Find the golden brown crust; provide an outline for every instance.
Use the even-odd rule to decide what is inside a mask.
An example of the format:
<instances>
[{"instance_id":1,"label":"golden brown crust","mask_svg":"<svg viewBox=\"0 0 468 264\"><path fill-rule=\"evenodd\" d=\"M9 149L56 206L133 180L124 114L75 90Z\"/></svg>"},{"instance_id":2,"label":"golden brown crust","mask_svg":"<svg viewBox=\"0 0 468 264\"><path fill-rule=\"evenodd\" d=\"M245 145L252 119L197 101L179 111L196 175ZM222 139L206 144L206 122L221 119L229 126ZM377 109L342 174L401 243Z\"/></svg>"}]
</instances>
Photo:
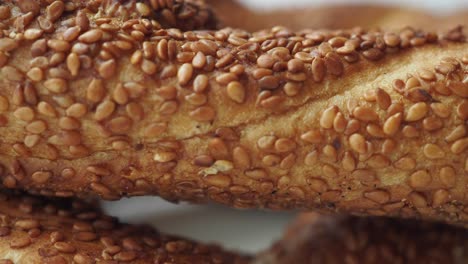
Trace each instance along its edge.
<instances>
[{"instance_id":1,"label":"golden brown crust","mask_svg":"<svg viewBox=\"0 0 468 264\"><path fill-rule=\"evenodd\" d=\"M295 222L286 233L284 238L258 257L253 263L258 264L264 263L273 264L305 263L312 264L345 263L360 263L364 264L371 263L421 263L460 264L468 262L468 230L437 223L433 223L377 217L363 218L348 216L328 216L308 213L300 215Z\"/></svg>"},{"instance_id":2,"label":"golden brown crust","mask_svg":"<svg viewBox=\"0 0 468 264\"><path fill-rule=\"evenodd\" d=\"M122 23L118 17L87 9L73 11L69 15L82 13L90 20L89 27L84 33L75 25L85 20L80 14L71 20L58 19L52 32L37 30L41 16L34 18L26 31L16 29L13 17L21 14L17 7L7 4L0 10L4 29L0 41L0 135L0 175L5 187L25 189L45 195L69 196L96 193L107 199L117 199L125 195L160 195L168 200L213 201L237 207L266 207L275 209L318 208L376 215L381 214L444 220L454 223L467 224L466 175L468 168L466 124L467 116L467 45L460 27L442 35L406 28L395 33L357 29L336 31L306 30L295 33L280 27L253 33L228 28L217 31L183 32L177 29L142 29L152 26L140 18Z\"/></svg>"},{"instance_id":3,"label":"golden brown crust","mask_svg":"<svg viewBox=\"0 0 468 264\"><path fill-rule=\"evenodd\" d=\"M201 244L178 237L161 234L148 226L133 226L119 223L117 219L105 215L98 209L90 203L76 200L61 200L36 197L22 194L0 191L0 264L16 264L51 263L61 264L70 263L80 264L97 263L106 263L110 264L119 263L150 263L154 264L165 263L215 264L226 263L238 264L247 263L248 258L224 251L218 246Z\"/></svg>"}]
</instances>

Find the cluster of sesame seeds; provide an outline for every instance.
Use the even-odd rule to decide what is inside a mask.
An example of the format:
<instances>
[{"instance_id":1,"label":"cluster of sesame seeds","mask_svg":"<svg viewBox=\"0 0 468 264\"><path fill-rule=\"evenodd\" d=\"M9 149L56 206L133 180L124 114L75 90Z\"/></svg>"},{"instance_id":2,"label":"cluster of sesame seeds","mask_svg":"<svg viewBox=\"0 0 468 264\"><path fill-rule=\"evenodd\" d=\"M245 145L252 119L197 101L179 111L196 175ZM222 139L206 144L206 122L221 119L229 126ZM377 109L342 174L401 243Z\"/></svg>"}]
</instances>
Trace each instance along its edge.
<instances>
[{"instance_id":1,"label":"cluster of sesame seeds","mask_svg":"<svg viewBox=\"0 0 468 264\"><path fill-rule=\"evenodd\" d=\"M321 215L314 213L306 213L300 215L286 231L282 239L278 241L269 249L259 255L252 263L257 264L310 263L338 263L344 260L348 263L426 263L430 262L439 263L464 263L468 258L468 250L466 238L468 234L466 229L436 223L408 220L373 217L368 218L347 216Z\"/></svg>"},{"instance_id":2,"label":"cluster of sesame seeds","mask_svg":"<svg viewBox=\"0 0 468 264\"><path fill-rule=\"evenodd\" d=\"M115 218L104 215L90 203L77 200L64 200L33 197L22 193L14 193L2 191L0 195L0 234L2 247L9 248L9 253L0 257L0 263L21 263L25 261L29 263L75 263L79 264L94 263L177 263L185 262L196 263L247 263L248 258L223 251L219 246L199 244L177 237L160 234L154 229L143 226L132 226L119 223Z\"/></svg>"},{"instance_id":3,"label":"cluster of sesame seeds","mask_svg":"<svg viewBox=\"0 0 468 264\"><path fill-rule=\"evenodd\" d=\"M0 93L0 130L10 135L2 144L3 184L10 188L29 185L44 194L70 196L80 191L97 193L107 199L118 199L122 194L133 195L156 193L170 199L213 200L239 207L267 206L274 208L303 206L304 201L317 201L332 207L345 196L347 188L362 190L363 207L375 214L385 206L392 210L401 210L397 206L427 205L434 195L437 205L464 198L452 198L447 186L440 187L433 170L429 171L430 181L418 174L407 182L412 192L405 197L394 198L390 189L385 187L377 172L392 166L407 173L415 172L420 161L413 150L400 150L400 141L410 140L428 160L433 160L436 171L446 167L456 170L455 175L466 173L466 125L467 109L466 72L467 58L447 58L434 68L395 81L389 86L369 90L358 99L347 99L344 105L327 105L316 119L289 135L272 131L260 135L244 135L242 129L292 110L299 111L317 96L317 103L329 92L323 87L363 67L375 67L386 57L397 56L400 51L427 47L437 49L439 45L456 46L465 39L459 27L442 36L409 28L394 33L356 29L345 31L308 30L293 32L281 27L254 33L228 28L215 31L186 31L184 27L165 28L164 21L180 21L167 14L179 14L185 22L205 16L186 9L210 13L192 1L108 1L73 2L51 1L15 6L10 1L0 9L0 73L6 89ZM299 164L318 170L300 183L292 173ZM457 154L458 159L464 159L465 172L453 163L441 164L447 153ZM49 167L48 160L55 160L56 168ZM424 141L417 141L426 135L434 135ZM210 28L197 22L197 28ZM448 99L439 103L437 97ZM445 137L446 143L436 140ZM451 180L458 183L460 176Z\"/></svg>"}]
</instances>

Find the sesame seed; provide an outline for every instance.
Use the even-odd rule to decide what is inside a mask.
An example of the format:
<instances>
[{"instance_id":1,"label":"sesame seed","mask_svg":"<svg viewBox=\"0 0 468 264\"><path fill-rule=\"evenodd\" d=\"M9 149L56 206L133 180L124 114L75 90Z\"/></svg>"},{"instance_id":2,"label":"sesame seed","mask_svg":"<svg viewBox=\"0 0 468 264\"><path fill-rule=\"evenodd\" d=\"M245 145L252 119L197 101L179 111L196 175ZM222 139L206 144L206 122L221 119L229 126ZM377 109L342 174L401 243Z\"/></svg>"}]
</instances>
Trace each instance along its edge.
<instances>
[{"instance_id":1,"label":"sesame seed","mask_svg":"<svg viewBox=\"0 0 468 264\"><path fill-rule=\"evenodd\" d=\"M229 83L226 90L229 97L230 98L234 101L238 103L243 103L245 99L245 90L242 84L236 81Z\"/></svg>"},{"instance_id":2,"label":"sesame seed","mask_svg":"<svg viewBox=\"0 0 468 264\"><path fill-rule=\"evenodd\" d=\"M44 82L44 86L50 91L54 93L63 93L67 91L68 87L66 80L58 78L52 78L50 79L49 79Z\"/></svg>"},{"instance_id":3,"label":"sesame seed","mask_svg":"<svg viewBox=\"0 0 468 264\"><path fill-rule=\"evenodd\" d=\"M19 107L19 108L15 110L14 115L17 119L19 119L23 121L31 121L35 118L35 114L33 109L29 107Z\"/></svg>"},{"instance_id":4,"label":"sesame seed","mask_svg":"<svg viewBox=\"0 0 468 264\"><path fill-rule=\"evenodd\" d=\"M90 83L87 89L87 94L86 96L89 101L96 103L101 101L105 94L105 90L103 82L101 79L93 79Z\"/></svg>"},{"instance_id":5,"label":"sesame seed","mask_svg":"<svg viewBox=\"0 0 468 264\"><path fill-rule=\"evenodd\" d=\"M353 112L353 114L358 120L370 122L379 120L379 116L377 114L372 108L366 107L362 106L364 107L356 107Z\"/></svg>"},{"instance_id":6,"label":"sesame seed","mask_svg":"<svg viewBox=\"0 0 468 264\"><path fill-rule=\"evenodd\" d=\"M427 104L423 102L420 102L413 105L409 108L407 113L405 117L405 121L410 122L418 121L424 118L426 115L429 109L428 105Z\"/></svg>"},{"instance_id":7,"label":"sesame seed","mask_svg":"<svg viewBox=\"0 0 468 264\"><path fill-rule=\"evenodd\" d=\"M115 103L111 101L105 101L103 102L97 106L94 116L94 119L98 121L101 121L111 116L115 109Z\"/></svg>"},{"instance_id":8,"label":"sesame seed","mask_svg":"<svg viewBox=\"0 0 468 264\"><path fill-rule=\"evenodd\" d=\"M352 149L357 152L361 154L365 154L367 151L367 145L365 139L365 137L360 134L352 134L349 138L349 143Z\"/></svg>"},{"instance_id":9,"label":"sesame seed","mask_svg":"<svg viewBox=\"0 0 468 264\"><path fill-rule=\"evenodd\" d=\"M0 51L5 52L10 52L17 48L18 47L18 43L14 39L8 38L0 38Z\"/></svg>"},{"instance_id":10,"label":"sesame seed","mask_svg":"<svg viewBox=\"0 0 468 264\"><path fill-rule=\"evenodd\" d=\"M28 246L32 243L31 239L27 236L23 236L15 239L10 242L10 247L13 249L20 249L24 248Z\"/></svg>"},{"instance_id":11,"label":"sesame seed","mask_svg":"<svg viewBox=\"0 0 468 264\"><path fill-rule=\"evenodd\" d=\"M455 171L452 167L448 166L447 166L440 168L439 177L440 181L447 187L453 187L456 185L456 181L457 179Z\"/></svg>"},{"instance_id":12,"label":"sesame seed","mask_svg":"<svg viewBox=\"0 0 468 264\"><path fill-rule=\"evenodd\" d=\"M38 171L34 173L33 172L32 177L31 175L33 181L37 183L45 183L52 177L52 173L47 171Z\"/></svg>"},{"instance_id":13,"label":"sesame seed","mask_svg":"<svg viewBox=\"0 0 468 264\"><path fill-rule=\"evenodd\" d=\"M40 134L44 132L47 128L47 124L43 121L41 120L37 120L30 123L26 126L26 130L31 133L36 134Z\"/></svg>"},{"instance_id":14,"label":"sesame seed","mask_svg":"<svg viewBox=\"0 0 468 264\"><path fill-rule=\"evenodd\" d=\"M186 63L179 68L178 73L178 78L179 84L183 86L188 84L192 78L193 74L193 68L192 64Z\"/></svg>"},{"instance_id":15,"label":"sesame seed","mask_svg":"<svg viewBox=\"0 0 468 264\"><path fill-rule=\"evenodd\" d=\"M324 79L326 71L326 68L324 60L320 58L315 58L313 62L312 63L312 69L313 77L316 82L320 82Z\"/></svg>"},{"instance_id":16,"label":"sesame seed","mask_svg":"<svg viewBox=\"0 0 468 264\"><path fill-rule=\"evenodd\" d=\"M339 110L337 106L331 106L325 110L321 116L320 121L321 128L322 127L327 129L331 129L333 127L333 123L336 116Z\"/></svg>"},{"instance_id":17,"label":"sesame seed","mask_svg":"<svg viewBox=\"0 0 468 264\"><path fill-rule=\"evenodd\" d=\"M202 106L190 112L190 116L196 121L201 122L208 122L214 120L216 114L213 108L212 108L208 106Z\"/></svg>"},{"instance_id":18,"label":"sesame seed","mask_svg":"<svg viewBox=\"0 0 468 264\"><path fill-rule=\"evenodd\" d=\"M383 126L383 132L386 134L391 136L396 134L399 130L403 117L401 113L398 113L394 115L389 117L385 122Z\"/></svg>"},{"instance_id":19,"label":"sesame seed","mask_svg":"<svg viewBox=\"0 0 468 264\"><path fill-rule=\"evenodd\" d=\"M409 185L414 188L418 189L425 188L431 184L432 180L432 178L430 174L426 171L424 170L420 170L418 171L417 171L412 174L411 175L409 179Z\"/></svg>"},{"instance_id":20,"label":"sesame seed","mask_svg":"<svg viewBox=\"0 0 468 264\"><path fill-rule=\"evenodd\" d=\"M456 141L451 145L451 149L452 153L457 154L459 154L465 151L468 147L468 137L465 138L461 139L460 139Z\"/></svg>"},{"instance_id":21,"label":"sesame seed","mask_svg":"<svg viewBox=\"0 0 468 264\"><path fill-rule=\"evenodd\" d=\"M79 41L84 43L87 44L92 44L97 42L100 41L103 35L103 31L99 29L92 29L80 35L78 39Z\"/></svg>"},{"instance_id":22,"label":"sesame seed","mask_svg":"<svg viewBox=\"0 0 468 264\"><path fill-rule=\"evenodd\" d=\"M107 127L108 127L110 131L116 134L122 134L127 132L131 129L132 125L132 121L130 118L123 116L118 117L114 118L107 123Z\"/></svg>"}]
</instances>

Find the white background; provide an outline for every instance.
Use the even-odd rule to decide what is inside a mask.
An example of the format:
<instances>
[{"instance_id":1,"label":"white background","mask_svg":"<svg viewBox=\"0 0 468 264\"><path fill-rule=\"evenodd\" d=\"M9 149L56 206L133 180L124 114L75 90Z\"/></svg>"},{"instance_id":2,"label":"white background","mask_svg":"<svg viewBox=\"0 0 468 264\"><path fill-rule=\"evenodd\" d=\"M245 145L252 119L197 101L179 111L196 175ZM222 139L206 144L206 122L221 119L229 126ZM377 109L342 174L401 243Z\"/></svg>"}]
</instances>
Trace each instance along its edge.
<instances>
[{"instance_id":1,"label":"white background","mask_svg":"<svg viewBox=\"0 0 468 264\"><path fill-rule=\"evenodd\" d=\"M246 252L255 252L268 247L273 240L279 237L288 221L293 218L293 213L279 213L252 211L240 211L214 206L172 205L155 197L144 197L140 198L125 199L121 201L104 204L105 209L111 214L120 218L124 221L135 223L147 223L153 225L162 231L185 236L208 242L218 242L231 249L242 250ZM249 4L252 8L265 9L281 8L287 6L299 7L303 6L344 3L361 3L386 4L424 8L436 13L444 14L453 10L468 9L468 0L435 0L415 1L401 0L387 1L383 0L377 1L359 1L353 0L349 1L329 0L242 0L242 2Z\"/></svg>"}]
</instances>

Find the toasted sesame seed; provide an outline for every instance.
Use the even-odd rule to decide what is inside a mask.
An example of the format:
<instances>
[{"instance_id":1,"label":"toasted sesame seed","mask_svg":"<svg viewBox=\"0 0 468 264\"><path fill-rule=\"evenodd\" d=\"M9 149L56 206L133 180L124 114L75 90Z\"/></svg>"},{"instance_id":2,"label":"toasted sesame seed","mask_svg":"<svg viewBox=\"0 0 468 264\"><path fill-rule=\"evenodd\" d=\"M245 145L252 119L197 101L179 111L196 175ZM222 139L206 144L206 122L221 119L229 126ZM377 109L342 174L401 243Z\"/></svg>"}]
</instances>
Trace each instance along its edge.
<instances>
[{"instance_id":1,"label":"toasted sesame seed","mask_svg":"<svg viewBox=\"0 0 468 264\"><path fill-rule=\"evenodd\" d=\"M107 126L111 132L118 134L122 134L127 132L131 129L132 125L132 121L130 118L123 116L119 116L121 117L116 117L111 120L107 123Z\"/></svg>"},{"instance_id":2,"label":"toasted sesame seed","mask_svg":"<svg viewBox=\"0 0 468 264\"><path fill-rule=\"evenodd\" d=\"M233 74L235 73L223 73L219 75L216 77L216 81L220 84L225 85L229 84L230 82L237 81L238 79L237 75Z\"/></svg>"},{"instance_id":3,"label":"toasted sesame seed","mask_svg":"<svg viewBox=\"0 0 468 264\"><path fill-rule=\"evenodd\" d=\"M344 67L342 62L339 56L334 53L330 52L325 57L325 64L328 72L333 75L337 76L341 76L342 75L344 71Z\"/></svg>"},{"instance_id":4,"label":"toasted sesame seed","mask_svg":"<svg viewBox=\"0 0 468 264\"><path fill-rule=\"evenodd\" d=\"M284 87L283 89L286 95L291 97L294 96L298 95L301 89L301 84L294 82L287 82Z\"/></svg>"},{"instance_id":5,"label":"toasted sesame seed","mask_svg":"<svg viewBox=\"0 0 468 264\"><path fill-rule=\"evenodd\" d=\"M324 60L320 58L315 58L313 62L312 63L312 69L313 77L316 82L320 82L324 79L326 72L326 68Z\"/></svg>"},{"instance_id":6,"label":"toasted sesame seed","mask_svg":"<svg viewBox=\"0 0 468 264\"><path fill-rule=\"evenodd\" d=\"M271 55L267 54L262 54L257 60L257 65L262 68L264 68L271 69L273 66L275 62L275 60Z\"/></svg>"},{"instance_id":7,"label":"toasted sesame seed","mask_svg":"<svg viewBox=\"0 0 468 264\"><path fill-rule=\"evenodd\" d=\"M357 134L352 134L349 138L349 143L352 149L357 152L361 154L365 154L367 151L367 145L365 139L365 137L360 134L359 134L355 133Z\"/></svg>"},{"instance_id":8,"label":"toasted sesame seed","mask_svg":"<svg viewBox=\"0 0 468 264\"><path fill-rule=\"evenodd\" d=\"M457 140L465 136L466 134L466 129L464 125L460 125L456 127L446 136L445 140L448 142L452 142Z\"/></svg>"},{"instance_id":9,"label":"toasted sesame seed","mask_svg":"<svg viewBox=\"0 0 468 264\"><path fill-rule=\"evenodd\" d=\"M387 92L380 88L379 88L377 89L376 90L376 99L378 104L381 109L386 110L389 108L392 102L391 98Z\"/></svg>"},{"instance_id":10,"label":"toasted sesame seed","mask_svg":"<svg viewBox=\"0 0 468 264\"><path fill-rule=\"evenodd\" d=\"M154 154L153 159L154 161L163 163L172 161L176 159L177 157L176 153L170 152L159 152Z\"/></svg>"},{"instance_id":11,"label":"toasted sesame seed","mask_svg":"<svg viewBox=\"0 0 468 264\"><path fill-rule=\"evenodd\" d=\"M31 121L35 118L35 114L33 109L29 107L19 107L19 108L15 110L14 115L17 118L23 121Z\"/></svg>"},{"instance_id":12,"label":"toasted sesame seed","mask_svg":"<svg viewBox=\"0 0 468 264\"><path fill-rule=\"evenodd\" d=\"M73 131L63 131L51 137L49 137L48 142L54 145L63 146L72 146L79 145L81 142L81 136L79 132Z\"/></svg>"},{"instance_id":13,"label":"toasted sesame seed","mask_svg":"<svg viewBox=\"0 0 468 264\"><path fill-rule=\"evenodd\" d=\"M442 118L446 118L450 116L450 110L447 105L446 105L442 103L432 103L431 106L432 111L438 116Z\"/></svg>"},{"instance_id":14,"label":"toasted sesame seed","mask_svg":"<svg viewBox=\"0 0 468 264\"><path fill-rule=\"evenodd\" d=\"M33 173L31 177L32 177L33 181L37 183L44 183L48 181L52 176L52 173L48 171L38 171L34 173Z\"/></svg>"},{"instance_id":15,"label":"toasted sesame seed","mask_svg":"<svg viewBox=\"0 0 468 264\"><path fill-rule=\"evenodd\" d=\"M280 138L282 139L278 139L275 143L275 150L280 153L288 152L293 150L296 148L296 144L293 140L285 138Z\"/></svg>"},{"instance_id":16,"label":"toasted sesame seed","mask_svg":"<svg viewBox=\"0 0 468 264\"><path fill-rule=\"evenodd\" d=\"M353 112L353 114L358 120L370 122L379 120L379 116L377 114L372 108L363 106L361 107L356 107Z\"/></svg>"},{"instance_id":17,"label":"toasted sesame seed","mask_svg":"<svg viewBox=\"0 0 468 264\"><path fill-rule=\"evenodd\" d=\"M81 64L80 60L77 54L75 53L70 53L67 58L67 65L68 69L72 75L73 76L77 76L79 72Z\"/></svg>"},{"instance_id":18,"label":"toasted sesame seed","mask_svg":"<svg viewBox=\"0 0 468 264\"><path fill-rule=\"evenodd\" d=\"M305 68L304 64L301 60L297 59L292 59L288 61L288 71L295 73L302 72Z\"/></svg>"},{"instance_id":19,"label":"toasted sesame seed","mask_svg":"<svg viewBox=\"0 0 468 264\"><path fill-rule=\"evenodd\" d=\"M100 76L105 79L108 79L114 76L114 73L115 75L117 65L116 60L112 59L111 59L104 62L99 65L98 70Z\"/></svg>"},{"instance_id":20,"label":"toasted sesame seed","mask_svg":"<svg viewBox=\"0 0 468 264\"><path fill-rule=\"evenodd\" d=\"M374 191L365 192L364 194L364 197L368 198L370 200L380 204L384 204L388 202L390 199L390 195L387 191L381 190L376 190Z\"/></svg>"},{"instance_id":21,"label":"toasted sesame seed","mask_svg":"<svg viewBox=\"0 0 468 264\"><path fill-rule=\"evenodd\" d=\"M32 243L31 238L27 237L29 236L24 236L15 239L10 242L10 247L13 249L20 249L24 248L28 246Z\"/></svg>"},{"instance_id":22,"label":"toasted sesame seed","mask_svg":"<svg viewBox=\"0 0 468 264\"><path fill-rule=\"evenodd\" d=\"M456 185L456 181L457 179L455 171L452 167L448 166L447 166L440 168L439 177L440 181L447 187L453 187Z\"/></svg>"},{"instance_id":23,"label":"toasted sesame seed","mask_svg":"<svg viewBox=\"0 0 468 264\"><path fill-rule=\"evenodd\" d=\"M451 151L456 154L459 154L465 151L468 147L468 137L462 139L460 139L454 142L451 146Z\"/></svg>"},{"instance_id":24,"label":"toasted sesame seed","mask_svg":"<svg viewBox=\"0 0 468 264\"><path fill-rule=\"evenodd\" d=\"M62 93L66 92L68 88L68 84L67 83L64 79L56 78L52 78L50 79L49 79L44 82L44 86L50 91L56 93Z\"/></svg>"},{"instance_id":25,"label":"toasted sesame seed","mask_svg":"<svg viewBox=\"0 0 468 264\"><path fill-rule=\"evenodd\" d=\"M190 112L190 116L196 121L201 122L208 122L214 120L216 114L213 108L212 108L208 106L202 106Z\"/></svg>"},{"instance_id":26,"label":"toasted sesame seed","mask_svg":"<svg viewBox=\"0 0 468 264\"><path fill-rule=\"evenodd\" d=\"M185 96L185 100L189 103L195 106L199 106L204 105L207 101L208 99L206 95L202 94L192 93L192 94Z\"/></svg>"},{"instance_id":27,"label":"toasted sesame seed","mask_svg":"<svg viewBox=\"0 0 468 264\"><path fill-rule=\"evenodd\" d=\"M79 232L75 234L74 235L74 239L78 241L86 242L93 241L97 239L97 234L93 232Z\"/></svg>"},{"instance_id":28,"label":"toasted sesame seed","mask_svg":"<svg viewBox=\"0 0 468 264\"><path fill-rule=\"evenodd\" d=\"M66 52L70 50L71 48L71 46L69 42L63 40L51 39L47 41L47 46L52 50L56 52Z\"/></svg>"},{"instance_id":29,"label":"toasted sesame seed","mask_svg":"<svg viewBox=\"0 0 468 264\"><path fill-rule=\"evenodd\" d=\"M428 105L427 104L423 102L420 102L413 105L409 108L407 113L405 117L405 121L410 122L418 121L419 120L423 119L426 115L429 109Z\"/></svg>"},{"instance_id":30,"label":"toasted sesame seed","mask_svg":"<svg viewBox=\"0 0 468 264\"><path fill-rule=\"evenodd\" d=\"M43 80L44 78L44 73L41 68L35 67L29 70L26 75L27 75L29 79L35 82L39 82Z\"/></svg>"},{"instance_id":31,"label":"toasted sesame seed","mask_svg":"<svg viewBox=\"0 0 468 264\"><path fill-rule=\"evenodd\" d=\"M351 152L345 152L345 153L342 160L342 165L345 170L349 172L354 171L356 167L356 162Z\"/></svg>"},{"instance_id":32,"label":"toasted sesame seed","mask_svg":"<svg viewBox=\"0 0 468 264\"><path fill-rule=\"evenodd\" d=\"M30 123L26 126L26 130L31 133L36 134L40 134L44 132L47 128L47 124L43 121L41 120L37 120Z\"/></svg>"},{"instance_id":33,"label":"toasted sesame seed","mask_svg":"<svg viewBox=\"0 0 468 264\"><path fill-rule=\"evenodd\" d=\"M201 52L197 52L192 61L192 64L195 69L203 69L201 68L205 67L207 60L205 55Z\"/></svg>"},{"instance_id":34,"label":"toasted sesame seed","mask_svg":"<svg viewBox=\"0 0 468 264\"><path fill-rule=\"evenodd\" d=\"M97 106L96 111L94 115L94 119L98 121L101 121L111 116L114 111L116 106L114 102L108 100L103 102Z\"/></svg>"},{"instance_id":35,"label":"toasted sesame seed","mask_svg":"<svg viewBox=\"0 0 468 264\"><path fill-rule=\"evenodd\" d=\"M9 38L0 38L0 51L5 52L10 52L17 48L18 46L18 44L16 40Z\"/></svg>"},{"instance_id":36,"label":"toasted sesame seed","mask_svg":"<svg viewBox=\"0 0 468 264\"><path fill-rule=\"evenodd\" d=\"M179 68L178 73L178 78L179 84L183 86L188 84L192 78L193 74L193 68L192 64L186 63Z\"/></svg>"},{"instance_id":37,"label":"toasted sesame seed","mask_svg":"<svg viewBox=\"0 0 468 264\"><path fill-rule=\"evenodd\" d=\"M9 109L9 103L7 98L3 96L0 95L0 113L5 112Z\"/></svg>"},{"instance_id":38,"label":"toasted sesame seed","mask_svg":"<svg viewBox=\"0 0 468 264\"><path fill-rule=\"evenodd\" d=\"M432 178L430 174L426 171L424 170L421 170L417 171L412 174L411 175L409 179L409 185L414 188L418 188L419 189L428 187L431 182L432 182Z\"/></svg>"},{"instance_id":39,"label":"toasted sesame seed","mask_svg":"<svg viewBox=\"0 0 468 264\"><path fill-rule=\"evenodd\" d=\"M80 35L78 39L81 42L88 44L92 44L97 42L100 41L103 35L103 31L99 29L92 29Z\"/></svg>"},{"instance_id":40,"label":"toasted sesame seed","mask_svg":"<svg viewBox=\"0 0 468 264\"><path fill-rule=\"evenodd\" d=\"M241 168L245 169L250 167L250 158L248 153L244 148L240 147L236 147L233 151L233 155L232 153L234 163L237 168Z\"/></svg>"},{"instance_id":41,"label":"toasted sesame seed","mask_svg":"<svg viewBox=\"0 0 468 264\"><path fill-rule=\"evenodd\" d=\"M65 30L62 35L64 40L68 42L70 42L75 41L78 37L80 33L80 27L78 26L73 26L75 27L71 27Z\"/></svg>"},{"instance_id":42,"label":"toasted sesame seed","mask_svg":"<svg viewBox=\"0 0 468 264\"><path fill-rule=\"evenodd\" d=\"M468 120L468 100L464 100L462 103L457 106L456 112L458 117L462 120Z\"/></svg>"},{"instance_id":43,"label":"toasted sesame seed","mask_svg":"<svg viewBox=\"0 0 468 264\"><path fill-rule=\"evenodd\" d=\"M421 193L417 192L412 192L411 194L410 192L409 198L408 196L410 202L417 208L422 208L427 207L427 200L425 196Z\"/></svg>"},{"instance_id":44,"label":"toasted sesame seed","mask_svg":"<svg viewBox=\"0 0 468 264\"><path fill-rule=\"evenodd\" d=\"M46 15L48 19L52 22L54 22L60 18L65 9L65 4L61 1L54 1L47 7L46 11Z\"/></svg>"},{"instance_id":45,"label":"toasted sesame seed","mask_svg":"<svg viewBox=\"0 0 468 264\"><path fill-rule=\"evenodd\" d=\"M89 101L96 103L101 101L105 94L105 90L103 81L100 79L93 79L90 83L87 89L87 92L86 96Z\"/></svg>"},{"instance_id":46,"label":"toasted sesame seed","mask_svg":"<svg viewBox=\"0 0 468 264\"><path fill-rule=\"evenodd\" d=\"M54 248L56 248L59 252L64 253L71 254L69 253L74 253L76 250L76 248L69 243L67 242L63 242L59 241L54 243Z\"/></svg>"},{"instance_id":47,"label":"toasted sesame seed","mask_svg":"<svg viewBox=\"0 0 468 264\"><path fill-rule=\"evenodd\" d=\"M382 51L376 48L373 48L366 50L362 53L364 57L368 59L373 61L378 60L382 58L383 58L384 54Z\"/></svg>"},{"instance_id":48,"label":"toasted sesame seed","mask_svg":"<svg viewBox=\"0 0 468 264\"><path fill-rule=\"evenodd\" d=\"M321 116L320 121L321 128L322 127L327 129L331 129L333 127L333 123L336 116L339 111L338 107L336 106L331 106L325 110Z\"/></svg>"},{"instance_id":49,"label":"toasted sesame seed","mask_svg":"<svg viewBox=\"0 0 468 264\"><path fill-rule=\"evenodd\" d=\"M396 134L398 131L400 127L403 117L401 113L398 113L394 115L389 117L385 122L383 126L383 132L386 134L391 136Z\"/></svg>"},{"instance_id":50,"label":"toasted sesame seed","mask_svg":"<svg viewBox=\"0 0 468 264\"><path fill-rule=\"evenodd\" d=\"M245 90L242 84L238 82L234 81L229 83L226 90L229 97L234 101L238 103L243 103L245 99Z\"/></svg>"},{"instance_id":51,"label":"toasted sesame seed","mask_svg":"<svg viewBox=\"0 0 468 264\"><path fill-rule=\"evenodd\" d=\"M37 145L39 142L41 138L39 135L28 135L24 138L23 142L26 147L31 148Z\"/></svg>"},{"instance_id":52,"label":"toasted sesame seed","mask_svg":"<svg viewBox=\"0 0 468 264\"><path fill-rule=\"evenodd\" d=\"M15 222L15 227L19 228L23 230L29 230L34 229L40 227L40 224L38 220L32 219L26 219L22 220L19 220Z\"/></svg>"},{"instance_id":53,"label":"toasted sesame seed","mask_svg":"<svg viewBox=\"0 0 468 264\"><path fill-rule=\"evenodd\" d=\"M34 28L30 28L30 29L25 30L24 35L25 39L30 40L36 40L41 37L44 32L43 30Z\"/></svg>"},{"instance_id":54,"label":"toasted sesame seed","mask_svg":"<svg viewBox=\"0 0 468 264\"><path fill-rule=\"evenodd\" d=\"M80 118L84 116L87 112L87 106L83 104L79 103L76 103L71 105L67 108L66 113L68 116L76 118Z\"/></svg>"},{"instance_id":55,"label":"toasted sesame seed","mask_svg":"<svg viewBox=\"0 0 468 264\"><path fill-rule=\"evenodd\" d=\"M199 74L195 79L193 84L193 88L195 92L199 93L203 93L208 87L208 81L209 81L207 76L203 74Z\"/></svg>"}]
</instances>

